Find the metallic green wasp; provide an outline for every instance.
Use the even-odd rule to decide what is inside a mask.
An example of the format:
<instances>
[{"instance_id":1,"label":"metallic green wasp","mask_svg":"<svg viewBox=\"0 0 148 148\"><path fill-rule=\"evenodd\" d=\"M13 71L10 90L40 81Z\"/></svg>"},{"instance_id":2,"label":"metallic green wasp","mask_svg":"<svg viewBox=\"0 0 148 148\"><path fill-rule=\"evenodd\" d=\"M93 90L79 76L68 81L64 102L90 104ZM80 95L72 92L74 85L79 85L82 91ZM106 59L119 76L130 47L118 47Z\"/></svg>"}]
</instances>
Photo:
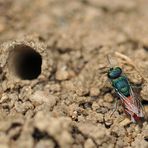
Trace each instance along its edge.
<instances>
[{"instance_id":1,"label":"metallic green wasp","mask_svg":"<svg viewBox=\"0 0 148 148\"><path fill-rule=\"evenodd\" d=\"M134 93L127 77L123 74L122 69L119 67L113 67L109 69L108 73L108 77L111 83L111 84L120 98L122 103L122 105L126 114L128 114L133 122L137 122L139 120L144 117L143 110L143 108L140 100Z\"/></svg>"}]
</instances>

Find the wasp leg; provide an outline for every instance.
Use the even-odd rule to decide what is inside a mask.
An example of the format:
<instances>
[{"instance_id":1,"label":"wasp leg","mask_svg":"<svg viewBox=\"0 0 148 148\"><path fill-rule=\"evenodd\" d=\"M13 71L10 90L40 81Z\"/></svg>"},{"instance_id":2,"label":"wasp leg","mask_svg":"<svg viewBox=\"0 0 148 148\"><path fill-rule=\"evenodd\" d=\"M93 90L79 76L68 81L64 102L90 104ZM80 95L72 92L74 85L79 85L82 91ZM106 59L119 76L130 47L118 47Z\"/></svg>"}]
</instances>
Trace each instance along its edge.
<instances>
[{"instance_id":1,"label":"wasp leg","mask_svg":"<svg viewBox=\"0 0 148 148\"><path fill-rule=\"evenodd\" d=\"M132 88L135 88L140 89L144 87L145 86L141 86L131 85Z\"/></svg>"},{"instance_id":2,"label":"wasp leg","mask_svg":"<svg viewBox=\"0 0 148 148\"><path fill-rule=\"evenodd\" d=\"M118 105L116 104L118 104L118 100L116 98L115 106L113 111L110 116L111 118L112 116L115 112L117 109Z\"/></svg>"}]
</instances>

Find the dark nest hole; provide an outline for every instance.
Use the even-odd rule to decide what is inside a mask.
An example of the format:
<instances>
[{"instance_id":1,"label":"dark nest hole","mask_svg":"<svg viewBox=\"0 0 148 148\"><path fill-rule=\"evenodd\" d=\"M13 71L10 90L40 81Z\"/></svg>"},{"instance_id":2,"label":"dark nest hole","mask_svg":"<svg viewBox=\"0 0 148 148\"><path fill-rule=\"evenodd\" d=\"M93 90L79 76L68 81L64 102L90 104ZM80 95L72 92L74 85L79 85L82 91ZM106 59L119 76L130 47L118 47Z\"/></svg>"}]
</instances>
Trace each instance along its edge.
<instances>
[{"instance_id":1,"label":"dark nest hole","mask_svg":"<svg viewBox=\"0 0 148 148\"><path fill-rule=\"evenodd\" d=\"M15 74L15 75L24 80L32 80L37 78L41 73L42 59L41 55L32 48L30 46L24 45L19 45L15 46L12 52L12 54L10 54L10 63L9 65L11 70L12 68Z\"/></svg>"}]
</instances>

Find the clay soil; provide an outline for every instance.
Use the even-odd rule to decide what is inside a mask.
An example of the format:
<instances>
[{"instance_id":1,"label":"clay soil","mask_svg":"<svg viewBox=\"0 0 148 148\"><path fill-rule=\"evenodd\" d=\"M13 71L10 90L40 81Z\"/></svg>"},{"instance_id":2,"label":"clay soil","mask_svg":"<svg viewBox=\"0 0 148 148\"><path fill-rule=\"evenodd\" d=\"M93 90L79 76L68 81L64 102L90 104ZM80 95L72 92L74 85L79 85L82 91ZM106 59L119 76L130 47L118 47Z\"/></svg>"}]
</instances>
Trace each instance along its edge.
<instances>
[{"instance_id":1,"label":"clay soil","mask_svg":"<svg viewBox=\"0 0 148 148\"><path fill-rule=\"evenodd\" d=\"M33 0L0 0L0 98L0 148L124 148L148 148L148 124L146 119L137 123L132 123L130 119L124 112L120 102L114 114L110 116L114 109L116 100L119 100L108 80L106 73L110 65L106 58L109 56L111 63L122 67L132 86L136 87L136 97L141 99L146 115L148 112L148 0Z\"/></svg>"}]
</instances>

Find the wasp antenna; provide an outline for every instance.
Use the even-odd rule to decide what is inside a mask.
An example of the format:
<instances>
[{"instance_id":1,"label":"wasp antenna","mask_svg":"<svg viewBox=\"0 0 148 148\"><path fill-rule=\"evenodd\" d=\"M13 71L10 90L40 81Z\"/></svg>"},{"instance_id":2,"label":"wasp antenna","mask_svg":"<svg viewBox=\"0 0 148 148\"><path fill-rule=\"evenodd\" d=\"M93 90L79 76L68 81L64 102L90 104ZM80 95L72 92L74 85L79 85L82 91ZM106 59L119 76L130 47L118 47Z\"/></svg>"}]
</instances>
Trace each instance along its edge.
<instances>
[{"instance_id":1,"label":"wasp antenna","mask_svg":"<svg viewBox=\"0 0 148 148\"><path fill-rule=\"evenodd\" d=\"M107 55L107 60L111 68L112 67L113 67L110 59L110 55Z\"/></svg>"}]
</instances>

